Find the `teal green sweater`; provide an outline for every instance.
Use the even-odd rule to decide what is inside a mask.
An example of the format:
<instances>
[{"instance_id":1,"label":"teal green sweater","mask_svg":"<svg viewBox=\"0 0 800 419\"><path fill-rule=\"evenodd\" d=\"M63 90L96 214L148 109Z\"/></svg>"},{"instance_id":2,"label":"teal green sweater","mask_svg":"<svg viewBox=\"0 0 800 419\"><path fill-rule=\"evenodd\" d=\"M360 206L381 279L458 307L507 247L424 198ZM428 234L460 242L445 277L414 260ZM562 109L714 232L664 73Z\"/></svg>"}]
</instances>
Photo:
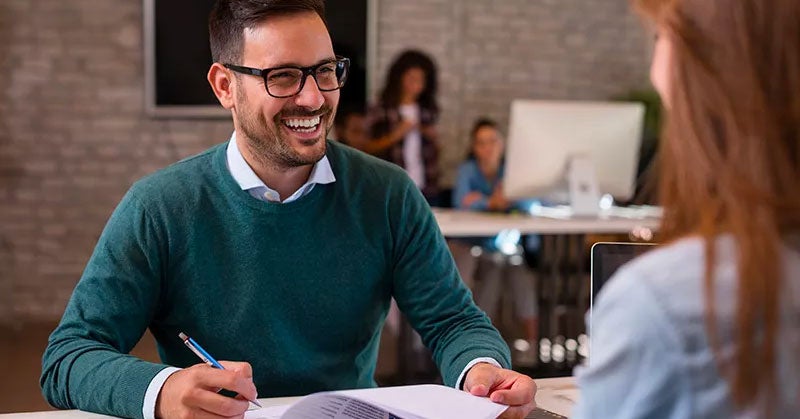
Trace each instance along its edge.
<instances>
[{"instance_id":1,"label":"teal green sweater","mask_svg":"<svg viewBox=\"0 0 800 419\"><path fill-rule=\"evenodd\" d=\"M509 350L486 316L472 303L471 294L461 281L433 215L419 191L400 168L329 141L327 154L337 180L333 184L317 185L307 196L288 204L261 202L242 191L227 169L224 144L166 168L134 184L111 217L44 353L41 385L46 399L57 408L72 408L130 417L141 417L144 394L152 378L167 365L186 367L200 362L177 338L181 330L197 340L218 359L251 362L259 397L302 395L317 391L375 386L374 375L380 334L392 296L432 352L447 385L453 385L468 362L477 357L492 357L508 367ZM127 355L149 326L156 339L163 364L149 363Z\"/></svg>"}]
</instances>

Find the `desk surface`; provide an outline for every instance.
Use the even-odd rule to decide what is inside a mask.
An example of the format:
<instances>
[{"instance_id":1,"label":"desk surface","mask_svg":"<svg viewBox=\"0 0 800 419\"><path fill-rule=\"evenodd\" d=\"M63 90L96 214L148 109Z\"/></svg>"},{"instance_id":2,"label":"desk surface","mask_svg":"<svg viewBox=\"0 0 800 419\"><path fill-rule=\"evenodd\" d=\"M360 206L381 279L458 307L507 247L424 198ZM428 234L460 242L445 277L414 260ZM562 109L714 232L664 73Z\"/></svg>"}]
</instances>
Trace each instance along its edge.
<instances>
[{"instance_id":1,"label":"desk surface","mask_svg":"<svg viewBox=\"0 0 800 419\"><path fill-rule=\"evenodd\" d=\"M556 218L515 214L489 213L436 208L432 211L443 234L448 237L493 236L503 230L510 229L517 229L523 234L615 234L620 233L625 234L640 228L646 228L654 231L658 228L660 221L659 217L645 216L639 218L631 217L619 217L613 216L593 218Z\"/></svg>"},{"instance_id":2,"label":"desk surface","mask_svg":"<svg viewBox=\"0 0 800 419\"><path fill-rule=\"evenodd\" d=\"M537 405L542 408L564 416L569 416L573 403L569 397L564 397L567 391L575 392L575 382L573 377L556 378L535 380L538 388L536 399ZM75 410L56 411L4 414L0 414L0 418L5 419L76 419L109 418L110 416L96 414ZM264 398L259 400L263 406L274 406L288 404L296 401L301 397L284 397L280 398Z\"/></svg>"}]
</instances>

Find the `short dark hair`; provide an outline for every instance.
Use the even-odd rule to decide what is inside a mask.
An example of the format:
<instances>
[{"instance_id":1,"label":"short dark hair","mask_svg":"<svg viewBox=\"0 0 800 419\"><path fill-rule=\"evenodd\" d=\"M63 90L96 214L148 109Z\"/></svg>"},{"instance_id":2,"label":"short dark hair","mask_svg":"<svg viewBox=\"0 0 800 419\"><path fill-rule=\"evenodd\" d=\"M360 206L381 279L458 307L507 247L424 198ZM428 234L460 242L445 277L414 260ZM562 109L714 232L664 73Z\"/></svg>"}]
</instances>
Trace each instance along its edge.
<instances>
[{"instance_id":1,"label":"short dark hair","mask_svg":"<svg viewBox=\"0 0 800 419\"><path fill-rule=\"evenodd\" d=\"M334 123L337 129L341 129L345 127L346 123L351 116L366 116L365 106L361 104L341 104L337 110L335 119Z\"/></svg>"},{"instance_id":2,"label":"short dark hair","mask_svg":"<svg viewBox=\"0 0 800 419\"><path fill-rule=\"evenodd\" d=\"M287 15L304 12L315 12L325 23L325 11L324 0L216 0L209 17L209 35L212 58L214 62L239 64L243 53L244 46L243 42L245 29L254 27L265 19L270 17Z\"/></svg>"}]
</instances>

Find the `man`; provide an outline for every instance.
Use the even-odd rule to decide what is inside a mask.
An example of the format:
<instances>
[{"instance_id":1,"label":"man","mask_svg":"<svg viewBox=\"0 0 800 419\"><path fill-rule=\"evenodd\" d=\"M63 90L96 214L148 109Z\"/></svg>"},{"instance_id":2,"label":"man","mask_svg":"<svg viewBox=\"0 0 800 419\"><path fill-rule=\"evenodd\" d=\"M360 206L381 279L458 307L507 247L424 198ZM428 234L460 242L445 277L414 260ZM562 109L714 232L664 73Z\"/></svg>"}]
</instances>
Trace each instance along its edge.
<instances>
[{"instance_id":1,"label":"man","mask_svg":"<svg viewBox=\"0 0 800 419\"><path fill-rule=\"evenodd\" d=\"M134 184L113 214L44 354L41 384L47 400L57 407L75 408L132 417L241 417L251 399L261 396L299 395L325 390L372 386L380 331L392 296L431 350L447 384L510 406L509 417L522 417L532 408L535 386L530 378L500 367L509 365L507 347L460 281L435 220L417 188L400 169L326 140L348 64L334 55L321 0L219 0L209 20L213 63L207 77L221 104L232 112L235 131L229 142L171 166ZM250 362L226 362L224 371L202 365L177 337L181 331L192 336L217 358ZM127 354L148 327L156 338L164 365L145 362ZM234 399L216 393L221 388L239 394Z\"/></svg>"},{"instance_id":2,"label":"man","mask_svg":"<svg viewBox=\"0 0 800 419\"><path fill-rule=\"evenodd\" d=\"M334 123L334 131L336 135L336 139L341 143L366 152L367 151L365 146L369 140L367 129L366 114L363 110L358 107L353 105L344 107L344 109L340 103Z\"/></svg>"}]
</instances>

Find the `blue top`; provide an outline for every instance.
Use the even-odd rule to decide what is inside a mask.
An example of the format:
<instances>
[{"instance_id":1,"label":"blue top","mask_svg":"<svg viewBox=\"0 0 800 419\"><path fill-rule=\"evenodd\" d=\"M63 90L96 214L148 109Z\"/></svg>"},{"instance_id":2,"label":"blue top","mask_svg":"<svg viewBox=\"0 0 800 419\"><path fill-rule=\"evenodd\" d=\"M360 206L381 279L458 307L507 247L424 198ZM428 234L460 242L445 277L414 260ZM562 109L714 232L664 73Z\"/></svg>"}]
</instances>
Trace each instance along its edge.
<instances>
[{"instance_id":1,"label":"blue top","mask_svg":"<svg viewBox=\"0 0 800 419\"><path fill-rule=\"evenodd\" d=\"M594 307L589 365L576 369L581 398L573 413L573 418L704 418L763 417L754 406L741 412L734 409L727 381L722 378L707 338L704 314L704 243L699 238L689 238L651 251L620 269L601 291ZM800 283L800 254L788 247L783 251L784 278L780 316L782 325L778 333L775 375L777 379L773 415L777 418L800 418ZM724 361L730 361L735 324L737 271L735 243L728 236L717 240L717 258L715 266L715 297L720 340Z\"/></svg>"},{"instance_id":2,"label":"blue top","mask_svg":"<svg viewBox=\"0 0 800 419\"><path fill-rule=\"evenodd\" d=\"M502 162L498 168L496 179L489 181L480 170L475 159L468 159L459 166L457 177L452 196L453 208L478 211L488 211L488 200L495 188L504 179L505 166ZM467 240L476 244L482 244L486 249L494 250L501 246L503 241L516 240L515 245L519 242L519 234L501 234L489 240L481 240L474 238ZM539 200L529 198L512 202L509 211L519 210L527 214L531 205ZM540 246L539 235L527 235L524 245L530 251L536 251ZM475 190L483 195L481 199L468 206L462 206L463 198Z\"/></svg>"},{"instance_id":3,"label":"blue top","mask_svg":"<svg viewBox=\"0 0 800 419\"><path fill-rule=\"evenodd\" d=\"M453 191L452 200L452 204L454 208L484 211L488 210L488 200L497 185L502 181L504 174L504 163L499 166L496 178L492 181L489 181L480 170L475 159L470 159L459 165L456 183ZM484 197L468 206L463 206L462 202L465 196L474 191L480 192Z\"/></svg>"}]
</instances>

